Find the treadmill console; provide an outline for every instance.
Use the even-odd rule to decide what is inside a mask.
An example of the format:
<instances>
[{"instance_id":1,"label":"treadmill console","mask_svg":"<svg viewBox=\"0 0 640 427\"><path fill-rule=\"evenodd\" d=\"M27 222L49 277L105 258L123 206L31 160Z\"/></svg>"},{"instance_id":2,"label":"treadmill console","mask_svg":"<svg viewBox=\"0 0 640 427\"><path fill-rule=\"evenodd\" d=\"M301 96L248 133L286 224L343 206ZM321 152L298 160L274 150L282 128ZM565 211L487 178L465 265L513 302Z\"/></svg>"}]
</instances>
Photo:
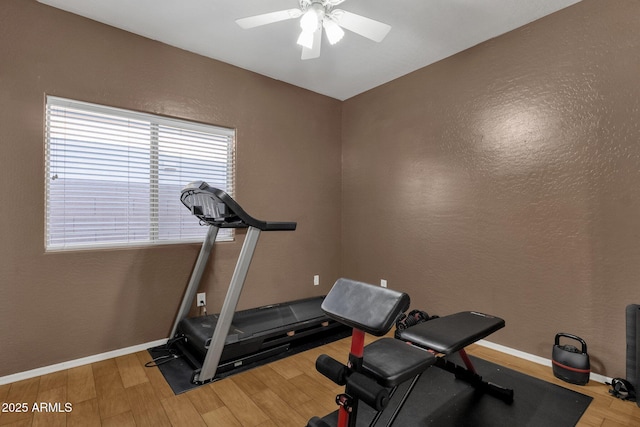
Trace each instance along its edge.
<instances>
[{"instance_id":1,"label":"treadmill console","mask_svg":"<svg viewBox=\"0 0 640 427\"><path fill-rule=\"evenodd\" d=\"M232 197L222 190L209 186L205 181L195 181L186 185L181 192L181 201L190 211L194 215L200 219L204 223L221 228L239 228L254 227L264 231L273 231L296 230L296 222L278 222L262 221L252 217L243 210Z\"/></svg>"}]
</instances>

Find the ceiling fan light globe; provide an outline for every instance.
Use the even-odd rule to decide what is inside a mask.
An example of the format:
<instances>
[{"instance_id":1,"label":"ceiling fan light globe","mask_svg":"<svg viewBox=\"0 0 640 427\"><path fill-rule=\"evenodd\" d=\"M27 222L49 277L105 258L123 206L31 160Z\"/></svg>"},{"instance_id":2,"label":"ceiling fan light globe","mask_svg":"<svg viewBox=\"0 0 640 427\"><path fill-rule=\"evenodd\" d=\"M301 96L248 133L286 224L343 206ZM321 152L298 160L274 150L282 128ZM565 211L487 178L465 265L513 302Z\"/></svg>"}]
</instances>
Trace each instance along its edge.
<instances>
[{"instance_id":1,"label":"ceiling fan light globe","mask_svg":"<svg viewBox=\"0 0 640 427\"><path fill-rule=\"evenodd\" d=\"M313 46L314 36L314 31L311 31L311 32L303 30L300 34L300 35L297 41L297 44L312 50Z\"/></svg>"},{"instance_id":2,"label":"ceiling fan light globe","mask_svg":"<svg viewBox=\"0 0 640 427\"><path fill-rule=\"evenodd\" d=\"M305 32L313 33L318 27L318 15L314 8L309 8L302 16L300 20L300 26L304 33Z\"/></svg>"},{"instance_id":3,"label":"ceiling fan light globe","mask_svg":"<svg viewBox=\"0 0 640 427\"><path fill-rule=\"evenodd\" d=\"M331 45L335 44L341 40L345 34L343 29L339 25L333 21L329 19L325 19L323 22L323 26L326 32L327 38Z\"/></svg>"}]
</instances>

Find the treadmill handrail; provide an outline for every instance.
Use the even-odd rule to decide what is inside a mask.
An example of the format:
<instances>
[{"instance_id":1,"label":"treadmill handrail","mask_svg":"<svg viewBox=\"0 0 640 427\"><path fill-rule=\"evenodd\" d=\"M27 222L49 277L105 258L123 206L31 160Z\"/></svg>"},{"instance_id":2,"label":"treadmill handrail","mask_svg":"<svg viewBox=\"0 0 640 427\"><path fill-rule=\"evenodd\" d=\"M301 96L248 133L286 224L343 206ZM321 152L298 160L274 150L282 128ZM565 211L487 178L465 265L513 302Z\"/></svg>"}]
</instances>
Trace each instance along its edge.
<instances>
[{"instance_id":1,"label":"treadmill handrail","mask_svg":"<svg viewBox=\"0 0 640 427\"><path fill-rule=\"evenodd\" d=\"M252 227L257 228L262 231L292 231L296 229L297 222L279 222L259 220L251 216L230 196L224 190L209 186L205 181L195 181L186 185L181 192L181 202L195 215L202 221L220 228L241 228ZM192 196L198 194L204 194L212 199L216 202L223 203L226 207L228 211L224 216L218 218L214 218L196 210L194 206L189 204L187 200Z\"/></svg>"}]
</instances>

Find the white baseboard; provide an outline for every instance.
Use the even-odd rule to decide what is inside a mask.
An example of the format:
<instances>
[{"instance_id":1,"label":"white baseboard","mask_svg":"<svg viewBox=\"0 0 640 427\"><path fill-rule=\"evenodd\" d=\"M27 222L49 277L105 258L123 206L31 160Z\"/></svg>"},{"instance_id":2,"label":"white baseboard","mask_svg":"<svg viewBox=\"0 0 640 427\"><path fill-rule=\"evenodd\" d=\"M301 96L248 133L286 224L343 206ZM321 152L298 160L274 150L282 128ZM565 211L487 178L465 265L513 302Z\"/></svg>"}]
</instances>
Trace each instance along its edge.
<instances>
[{"instance_id":1,"label":"white baseboard","mask_svg":"<svg viewBox=\"0 0 640 427\"><path fill-rule=\"evenodd\" d=\"M552 363L551 359L547 359L542 357L530 354L498 344L493 343L485 340L479 340L477 344L497 351L539 364L545 366L552 367ZM611 383L612 378L591 372L590 375L590 379L602 383Z\"/></svg>"},{"instance_id":2,"label":"white baseboard","mask_svg":"<svg viewBox=\"0 0 640 427\"><path fill-rule=\"evenodd\" d=\"M56 364L35 369L6 376L0 378L0 385L11 383L44 375L72 368L81 366L106 360L113 358L130 354L145 350L149 348L161 345L166 344L167 339L163 339L150 342L108 352Z\"/></svg>"},{"instance_id":3,"label":"white baseboard","mask_svg":"<svg viewBox=\"0 0 640 427\"><path fill-rule=\"evenodd\" d=\"M27 371L6 376L0 378L0 385L11 383L44 375L76 367L98 362L144 350L153 347L166 344L167 338L155 341L91 356ZM551 360L487 341L481 339L477 344L497 351L546 366L551 367L552 365ZM611 378L591 372L590 379L600 383L611 382Z\"/></svg>"}]
</instances>

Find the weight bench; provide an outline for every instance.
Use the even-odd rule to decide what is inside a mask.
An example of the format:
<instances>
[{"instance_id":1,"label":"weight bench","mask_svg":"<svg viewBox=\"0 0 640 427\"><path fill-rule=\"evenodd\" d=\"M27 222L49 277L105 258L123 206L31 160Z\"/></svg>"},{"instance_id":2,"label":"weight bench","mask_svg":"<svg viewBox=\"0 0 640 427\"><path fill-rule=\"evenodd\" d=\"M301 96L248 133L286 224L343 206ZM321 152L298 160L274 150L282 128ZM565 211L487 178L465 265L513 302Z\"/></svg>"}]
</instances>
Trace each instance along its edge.
<instances>
[{"instance_id":1,"label":"weight bench","mask_svg":"<svg viewBox=\"0 0 640 427\"><path fill-rule=\"evenodd\" d=\"M464 312L428 321L399 332L399 339L384 337L364 347L365 332L380 337L389 332L399 315L409 309L410 299L408 294L343 278L337 281L322 303L322 310L331 318L353 328L350 353L347 366L326 355L320 355L316 362L316 369L337 384L345 386L345 391L336 397L336 402L339 406L337 427L355 427L359 401L363 402L377 411L370 425L376 424L400 384L411 379L409 387L396 406L386 426L393 423L424 371L433 365L446 369L480 390L489 392L509 402L513 399L513 391L483 381L475 371L463 348L503 327L505 322L499 318L472 312ZM446 356L458 351L463 359L466 369L446 360ZM315 416L308 422L307 427L330 427L329 423Z\"/></svg>"},{"instance_id":2,"label":"weight bench","mask_svg":"<svg viewBox=\"0 0 640 427\"><path fill-rule=\"evenodd\" d=\"M494 316L472 311L467 311L432 319L426 322L415 325L403 330L399 330L396 335L399 339L428 350L437 356L434 365L454 374L456 378L467 382L475 388L500 399L509 404L513 402L513 390L505 388L496 384L484 381L476 371L470 359L466 353L465 347L480 340L505 326L504 320ZM460 366L448 360L447 357L457 352L466 367Z\"/></svg>"}]
</instances>

